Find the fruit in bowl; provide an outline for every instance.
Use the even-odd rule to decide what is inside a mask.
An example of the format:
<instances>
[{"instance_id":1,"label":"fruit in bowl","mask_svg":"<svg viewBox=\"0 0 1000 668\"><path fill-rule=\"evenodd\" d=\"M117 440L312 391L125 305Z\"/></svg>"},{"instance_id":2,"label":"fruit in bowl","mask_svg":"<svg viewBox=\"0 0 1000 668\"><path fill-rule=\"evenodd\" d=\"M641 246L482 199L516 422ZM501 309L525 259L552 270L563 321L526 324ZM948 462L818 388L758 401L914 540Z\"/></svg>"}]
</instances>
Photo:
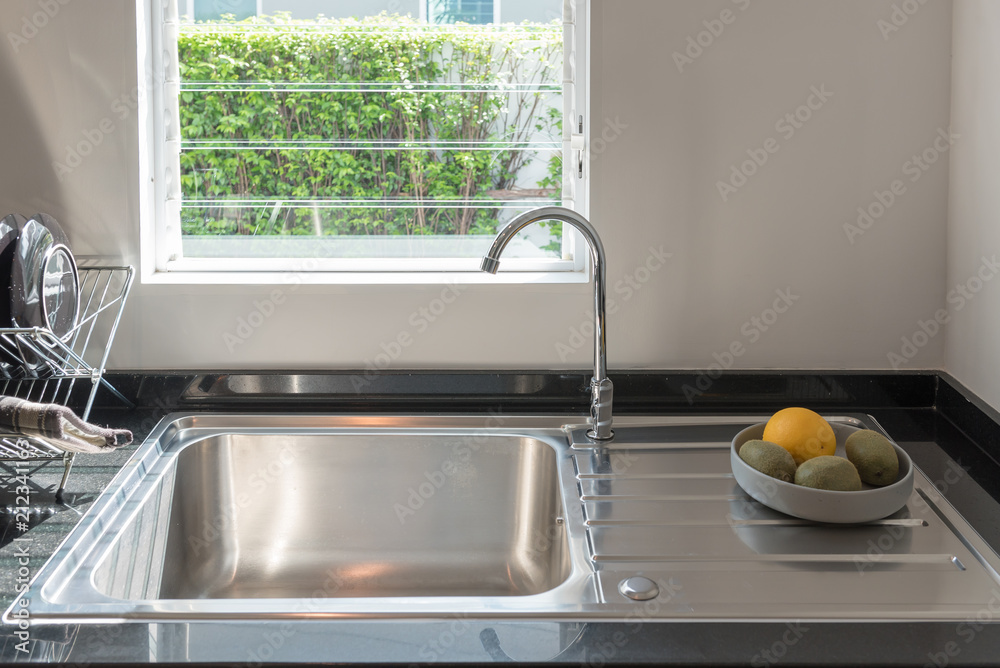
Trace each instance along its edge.
<instances>
[{"instance_id":1,"label":"fruit in bowl","mask_svg":"<svg viewBox=\"0 0 1000 668\"><path fill-rule=\"evenodd\" d=\"M861 480L860 491L854 480L862 475L860 469L869 466L856 457L856 464L846 457L846 441L856 434L854 444L875 438L862 432L869 431L841 420L825 421L830 427L834 435L834 448L827 454L819 454L796 466L796 473L807 474L816 467L823 468L832 465L849 472L847 476L851 481L845 490L842 482L831 484L837 489L821 489L821 485L807 486L783 479L780 471L788 472L788 460L778 473L757 461L752 463L742 456L742 448L754 441L765 442L764 433L768 423L762 422L745 428L734 437L731 446L731 467L735 480L746 493L761 504L789 515L818 522L835 523L864 523L883 518L898 511L905 506L913 490L914 466L904 450L876 432L894 452L898 468L894 475L891 469L891 462L886 459L887 466L874 466L882 486ZM767 446L755 445L754 448L767 449L773 453L777 443ZM876 446L882 453L879 457L885 456L884 446ZM772 454L767 458L776 460L781 456Z\"/></svg>"},{"instance_id":2,"label":"fruit in bowl","mask_svg":"<svg viewBox=\"0 0 1000 668\"><path fill-rule=\"evenodd\" d=\"M796 474L796 464L788 451L775 443L759 439L753 439L743 444L739 451L740 458L753 468L771 477L787 482L793 482Z\"/></svg>"},{"instance_id":3,"label":"fruit in bowl","mask_svg":"<svg viewBox=\"0 0 1000 668\"><path fill-rule=\"evenodd\" d=\"M799 407L791 407L780 410L769 419L764 429L763 440L775 443L786 449L792 456L797 465L818 456L834 455L836 448L836 437L830 424L818 414L811 410Z\"/></svg>"},{"instance_id":4,"label":"fruit in bowl","mask_svg":"<svg viewBox=\"0 0 1000 668\"><path fill-rule=\"evenodd\" d=\"M898 479L899 469L898 457L891 442L880 433L870 430L861 430L850 435L845 444L845 451L848 460L855 465L862 481L868 484L880 487L894 483Z\"/></svg>"},{"instance_id":5,"label":"fruit in bowl","mask_svg":"<svg viewBox=\"0 0 1000 668\"><path fill-rule=\"evenodd\" d=\"M862 482L858 472L853 463L846 459L830 455L823 455L809 459L796 470L794 481L797 485L823 490L834 491L860 491L862 487Z\"/></svg>"}]
</instances>

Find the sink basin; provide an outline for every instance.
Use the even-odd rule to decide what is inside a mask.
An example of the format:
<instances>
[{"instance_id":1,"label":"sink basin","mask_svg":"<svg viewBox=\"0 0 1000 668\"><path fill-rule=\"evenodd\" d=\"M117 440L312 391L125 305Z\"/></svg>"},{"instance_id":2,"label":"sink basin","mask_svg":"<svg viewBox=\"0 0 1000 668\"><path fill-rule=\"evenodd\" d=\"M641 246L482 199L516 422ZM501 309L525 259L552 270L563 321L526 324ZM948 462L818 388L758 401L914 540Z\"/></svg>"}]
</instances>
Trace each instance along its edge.
<instances>
[{"instance_id":1,"label":"sink basin","mask_svg":"<svg viewBox=\"0 0 1000 668\"><path fill-rule=\"evenodd\" d=\"M140 620L446 616L456 614L540 614L597 602L596 582L588 562L582 507L564 492L575 490L575 469L565 420L525 418L514 428L484 426L506 418L198 414L168 416L150 435L36 579L31 611L33 622L132 619Z\"/></svg>"},{"instance_id":2,"label":"sink basin","mask_svg":"<svg viewBox=\"0 0 1000 668\"><path fill-rule=\"evenodd\" d=\"M563 505L554 447L528 436L426 434L407 432L321 434L224 434L200 440L179 452L166 500L171 520L163 540L164 565L155 591L143 592L164 599L226 599L342 597L521 596L548 591L568 578L570 567L562 514ZM112 575L118 563L131 557L136 548L131 542L121 541L96 570L96 589L109 596L122 596Z\"/></svg>"}]
</instances>

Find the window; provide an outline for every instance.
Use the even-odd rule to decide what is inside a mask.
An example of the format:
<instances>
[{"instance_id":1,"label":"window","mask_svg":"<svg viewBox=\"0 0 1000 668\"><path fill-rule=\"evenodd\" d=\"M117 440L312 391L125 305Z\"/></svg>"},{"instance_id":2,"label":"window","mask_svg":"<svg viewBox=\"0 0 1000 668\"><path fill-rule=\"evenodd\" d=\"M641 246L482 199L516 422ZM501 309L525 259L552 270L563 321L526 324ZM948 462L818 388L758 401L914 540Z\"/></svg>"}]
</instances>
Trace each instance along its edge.
<instances>
[{"instance_id":1,"label":"window","mask_svg":"<svg viewBox=\"0 0 1000 668\"><path fill-rule=\"evenodd\" d=\"M152 98L154 227L144 230L156 272L204 272L316 270L354 272L475 271L498 226L519 213L542 205L559 204L583 211L585 178L581 145L582 87L575 87L572 73L582 69L574 0L543 0L525 5L536 18L543 3L547 20L497 22L500 0L414 0L409 14L399 14L400 0L365 2L366 17L346 14L360 3L304 0L161 0L165 7L151 18L153 72L164 72ZM505 268L527 271L581 271L586 251L573 232L554 223L530 227L510 249ZM518 2L506 0L504 12L516 11Z\"/></svg>"},{"instance_id":2,"label":"window","mask_svg":"<svg viewBox=\"0 0 1000 668\"><path fill-rule=\"evenodd\" d=\"M222 19L225 15L232 15L235 19L240 20L259 15L261 11L261 0L184 0L186 4L186 15L197 21L213 21Z\"/></svg>"},{"instance_id":3,"label":"window","mask_svg":"<svg viewBox=\"0 0 1000 668\"><path fill-rule=\"evenodd\" d=\"M462 22L472 24L486 24L498 22L500 0L423 0L427 21L433 24L452 24Z\"/></svg>"}]
</instances>

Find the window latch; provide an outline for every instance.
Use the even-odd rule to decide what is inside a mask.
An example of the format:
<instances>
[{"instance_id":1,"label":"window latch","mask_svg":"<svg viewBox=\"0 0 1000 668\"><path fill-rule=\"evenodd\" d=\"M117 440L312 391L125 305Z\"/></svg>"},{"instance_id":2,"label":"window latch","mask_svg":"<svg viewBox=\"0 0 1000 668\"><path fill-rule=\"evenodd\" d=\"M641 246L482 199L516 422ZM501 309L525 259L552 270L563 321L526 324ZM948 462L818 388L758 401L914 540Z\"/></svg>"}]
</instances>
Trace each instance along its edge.
<instances>
[{"instance_id":1,"label":"window latch","mask_svg":"<svg viewBox=\"0 0 1000 668\"><path fill-rule=\"evenodd\" d=\"M584 155L586 145L584 131L584 118L581 114L578 118L578 123L577 132L571 134L571 149L576 151L578 178L583 178L584 174Z\"/></svg>"}]
</instances>

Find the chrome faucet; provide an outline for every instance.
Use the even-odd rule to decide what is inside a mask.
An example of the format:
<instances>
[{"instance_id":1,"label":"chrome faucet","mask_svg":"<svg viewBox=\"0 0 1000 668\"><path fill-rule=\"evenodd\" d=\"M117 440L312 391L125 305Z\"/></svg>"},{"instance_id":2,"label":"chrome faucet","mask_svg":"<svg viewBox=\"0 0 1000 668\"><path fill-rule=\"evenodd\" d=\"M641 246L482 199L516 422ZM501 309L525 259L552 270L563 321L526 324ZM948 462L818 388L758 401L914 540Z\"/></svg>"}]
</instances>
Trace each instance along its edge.
<instances>
[{"instance_id":1,"label":"chrome faucet","mask_svg":"<svg viewBox=\"0 0 1000 668\"><path fill-rule=\"evenodd\" d=\"M495 275L498 269L500 256L507 245L521 229L535 222L553 220L569 224L579 230L588 242L594 267L595 283L595 337L594 372L591 382L591 419L592 427L586 434L593 440L609 440L613 438L612 417L613 384L607 376L605 319L605 299L606 263L603 245L595 229L584 217L572 210L562 207L543 207L522 214L510 221L499 231L481 265L481 270Z\"/></svg>"}]
</instances>

